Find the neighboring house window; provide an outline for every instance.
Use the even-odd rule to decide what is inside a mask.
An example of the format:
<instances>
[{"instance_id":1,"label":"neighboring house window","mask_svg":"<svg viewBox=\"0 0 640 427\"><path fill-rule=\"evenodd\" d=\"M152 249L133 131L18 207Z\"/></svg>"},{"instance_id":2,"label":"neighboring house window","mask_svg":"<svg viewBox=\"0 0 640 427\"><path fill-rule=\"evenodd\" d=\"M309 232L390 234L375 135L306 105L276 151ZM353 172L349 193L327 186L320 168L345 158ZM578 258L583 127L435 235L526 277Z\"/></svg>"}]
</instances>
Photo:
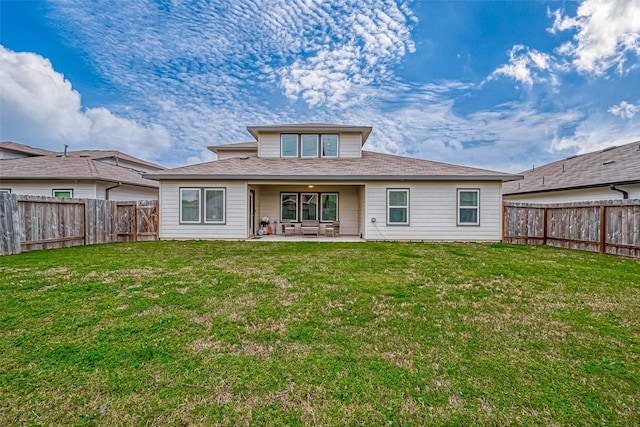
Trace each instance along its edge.
<instances>
[{"instance_id":1,"label":"neighboring house window","mask_svg":"<svg viewBox=\"0 0 640 427\"><path fill-rule=\"evenodd\" d=\"M281 134L281 157L298 157L298 134Z\"/></svg>"},{"instance_id":2,"label":"neighboring house window","mask_svg":"<svg viewBox=\"0 0 640 427\"><path fill-rule=\"evenodd\" d=\"M338 135L321 135L322 145L322 157L338 157Z\"/></svg>"},{"instance_id":3,"label":"neighboring house window","mask_svg":"<svg viewBox=\"0 0 640 427\"><path fill-rule=\"evenodd\" d=\"M338 220L338 193L326 193L321 195L321 207L320 222L329 222Z\"/></svg>"},{"instance_id":4,"label":"neighboring house window","mask_svg":"<svg viewBox=\"0 0 640 427\"><path fill-rule=\"evenodd\" d=\"M225 189L219 188L220 189L208 188L204 188L205 212L205 223L225 223Z\"/></svg>"},{"instance_id":5,"label":"neighboring house window","mask_svg":"<svg viewBox=\"0 0 640 427\"><path fill-rule=\"evenodd\" d=\"M9 188L0 188L0 194L9 194L11 193L11 189Z\"/></svg>"},{"instance_id":6,"label":"neighboring house window","mask_svg":"<svg viewBox=\"0 0 640 427\"><path fill-rule=\"evenodd\" d=\"M301 212L301 220L317 220L317 214L318 208L317 203L318 197L317 193L303 193L301 196L302 201Z\"/></svg>"},{"instance_id":7,"label":"neighboring house window","mask_svg":"<svg viewBox=\"0 0 640 427\"><path fill-rule=\"evenodd\" d=\"M281 193L281 221L289 221L298 222L298 193Z\"/></svg>"},{"instance_id":8,"label":"neighboring house window","mask_svg":"<svg viewBox=\"0 0 640 427\"><path fill-rule=\"evenodd\" d=\"M318 135L312 134L302 134L301 137L301 157L318 157Z\"/></svg>"},{"instance_id":9,"label":"neighboring house window","mask_svg":"<svg viewBox=\"0 0 640 427\"><path fill-rule=\"evenodd\" d=\"M479 189L458 189L458 225L479 225Z\"/></svg>"},{"instance_id":10,"label":"neighboring house window","mask_svg":"<svg viewBox=\"0 0 640 427\"><path fill-rule=\"evenodd\" d=\"M387 189L387 224L392 225L409 225L409 189Z\"/></svg>"},{"instance_id":11,"label":"neighboring house window","mask_svg":"<svg viewBox=\"0 0 640 427\"><path fill-rule=\"evenodd\" d=\"M200 223L201 201L201 192L200 188L180 188L180 223Z\"/></svg>"},{"instance_id":12,"label":"neighboring house window","mask_svg":"<svg viewBox=\"0 0 640 427\"><path fill-rule=\"evenodd\" d=\"M52 193L54 198L55 197L68 198L72 198L73 196L73 190L71 189L53 189Z\"/></svg>"}]
</instances>

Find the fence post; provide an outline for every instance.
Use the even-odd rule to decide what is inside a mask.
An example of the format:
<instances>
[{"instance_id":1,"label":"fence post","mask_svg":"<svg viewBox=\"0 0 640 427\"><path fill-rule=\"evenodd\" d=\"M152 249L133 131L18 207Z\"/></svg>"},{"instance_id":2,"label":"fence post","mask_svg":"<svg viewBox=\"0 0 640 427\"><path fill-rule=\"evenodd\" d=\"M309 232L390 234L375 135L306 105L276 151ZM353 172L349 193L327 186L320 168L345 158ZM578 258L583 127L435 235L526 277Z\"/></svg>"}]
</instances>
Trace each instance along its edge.
<instances>
[{"instance_id":1,"label":"fence post","mask_svg":"<svg viewBox=\"0 0 640 427\"><path fill-rule=\"evenodd\" d=\"M132 230L133 232L133 242L137 242L138 232L137 222L138 218L138 208L139 204L137 201L133 206Z\"/></svg>"},{"instance_id":2,"label":"fence post","mask_svg":"<svg viewBox=\"0 0 640 427\"><path fill-rule=\"evenodd\" d=\"M548 209L546 206L543 210L543 240L542 244L545 245L547 244L547 231L548 233L547 226L547 219Z\"/></svg>"},{"instance_id":3,"label":"fence post","mask_svg":"<svg viewBox=\"0 0 640 427\"><path fill-rule=\"evenodd\" d=\"M602 203L599 208L600 222L600 245L599 249L601 254L605 254L606 252L606 206Z\"/></svg>"}]
</instances>

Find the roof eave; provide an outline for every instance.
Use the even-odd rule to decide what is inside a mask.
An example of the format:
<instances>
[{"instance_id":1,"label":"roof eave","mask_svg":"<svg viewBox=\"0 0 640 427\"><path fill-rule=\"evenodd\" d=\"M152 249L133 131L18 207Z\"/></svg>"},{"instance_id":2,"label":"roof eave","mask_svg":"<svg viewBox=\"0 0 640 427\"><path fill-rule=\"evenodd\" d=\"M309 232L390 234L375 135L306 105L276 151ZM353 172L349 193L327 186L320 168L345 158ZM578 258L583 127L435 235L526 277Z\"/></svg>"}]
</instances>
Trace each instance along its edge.
<instances>
[{"instance_id":1,"label":"roof eave","mask_svg":"<svg viewBox=\"0 0 640 427\"><path fill-rule=\"evenodd\" d=\"M559 187L553 188L524 191L508 192L503 192L503 196L514 195L522 195L540 193L545 193L561 191L579 190L584 189L597 188L608 187L611 185L625 185L640 184L640 180L630 180L628 181L614 181L605 183L582 185L578 186L564 187Z\"/></svg>"},{"instance_id":2,"label":"roof eave","mask_svg":"<svg viewBox=\"0 0 640 427\"><path fill-rule=\"evenodd\" d=\"M508 181L522 179L522 177L517 175L410 175L401 176L397 175L240 175L208 174L144 174L143 178L155 180L278 180L282 181L301 180L328 181L361 181L365 180L370 181L450 181L454 180L459 181Z\"/></svg>"}]
</instances>

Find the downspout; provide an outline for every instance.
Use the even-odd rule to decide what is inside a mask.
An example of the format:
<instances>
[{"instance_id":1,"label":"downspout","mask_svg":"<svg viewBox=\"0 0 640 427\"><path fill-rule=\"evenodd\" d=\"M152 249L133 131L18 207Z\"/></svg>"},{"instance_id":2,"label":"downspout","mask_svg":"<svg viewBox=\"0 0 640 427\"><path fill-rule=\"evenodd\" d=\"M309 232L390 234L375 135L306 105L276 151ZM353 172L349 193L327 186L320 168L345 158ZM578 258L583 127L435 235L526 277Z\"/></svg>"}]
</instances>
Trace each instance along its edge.
<instances>
[{"instance_id":1,"label":"downspout","mask_svg":"<svg viewBox=\"0 0 640 427\"><path fill-rule=\"evenodd\" d=\"M112 186L105 189L105 199L108 200L109 200L109 190L116 188L122 185L122 183L120 182L118 182L117 185Z\"/></svg>"},{"instance_id":2,"label":"downspout","mask_svg":"<svg viewBox=\"0 0 640 427\"><path fill-rule=\"evenodd\" d=\"M616 188L615 184L610 184L610 188L612 191L616 191L622 193L623 197L625 200L629 198L628 192L625 191L620 189Z\"/></svg>"}]
</instances>

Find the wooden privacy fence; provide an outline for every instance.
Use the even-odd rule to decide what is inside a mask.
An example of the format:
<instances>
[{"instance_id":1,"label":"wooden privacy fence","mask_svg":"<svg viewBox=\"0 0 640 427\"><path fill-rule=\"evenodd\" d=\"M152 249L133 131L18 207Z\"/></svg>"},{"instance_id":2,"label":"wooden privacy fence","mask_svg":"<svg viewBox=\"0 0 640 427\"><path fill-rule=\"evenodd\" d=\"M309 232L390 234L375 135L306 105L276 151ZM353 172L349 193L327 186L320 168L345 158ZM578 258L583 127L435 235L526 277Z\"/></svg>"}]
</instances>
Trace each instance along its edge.
<instances>
[{"instance_id":1,"label":"wooden privacy fence","mask_svg":"<svg viewBox=\"0 0 640 427\"><path fill-rule=\"evenodd\" d=\"M158 232L158 200L129 201L125 202L108 200L65 198L59 198L10 194L0 194L0 234L2 241L0 245L0 255L15 254L27 251L104 243L149 240L157 240Z\"/></svg>"},{"instance_id":2,"label":"wooden privacy fence","mask_svg":"<svg viewBox=\"0 0 640 427\"><path fill-rule=\"evenodd\" d=\"M619 200L554 204L539 204L512 202L503 202L503 242L509 243L545 245L640 258L640 200Z\"/></svg>"}]
</instances>

